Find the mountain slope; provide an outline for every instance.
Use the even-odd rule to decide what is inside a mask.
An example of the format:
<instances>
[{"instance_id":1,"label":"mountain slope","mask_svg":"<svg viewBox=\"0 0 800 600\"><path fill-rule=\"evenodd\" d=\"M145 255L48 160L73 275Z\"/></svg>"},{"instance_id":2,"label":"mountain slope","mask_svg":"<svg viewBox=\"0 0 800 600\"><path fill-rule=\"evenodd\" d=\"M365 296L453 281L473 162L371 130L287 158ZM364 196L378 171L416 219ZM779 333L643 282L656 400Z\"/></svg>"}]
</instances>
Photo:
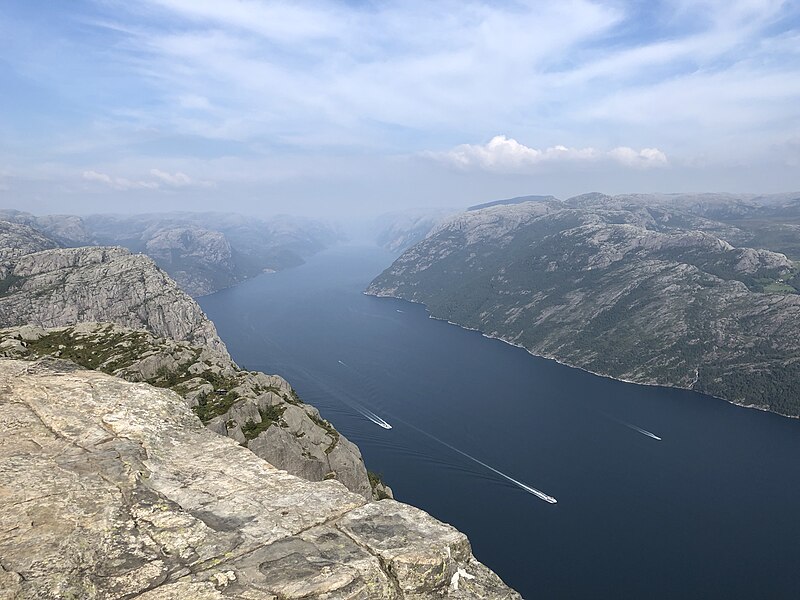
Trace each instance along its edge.
<instances>
[{"instance_id":1,"label":"mountain slope","mask_svg":"<svg viewBox=\"0 0 800 600\"><path fill-rule=\"evenodd\" d=\"M166 213L124 216L112 215L93 215L83 219L85 226L100 244L121 245L135 252L143 252L152 257L158 265L170 274L184 290L194 296L205 295L230 286L266 271L277 271L302 264L307 257L323 249L338 239L340 235L329 227L315 220L283 216L261 219L228 213Z\"/></svg>"},{"instance_id":2,"label":"mountain slope","mask_svg":"<svg viewBox=\"0 0 800 600\"><path fill-rule=\"evenodd\" d=\"M359 449L336 431L316 410L300 401L287 382L279 377L242 371L229 357L211 322L193 299L186 294L149 258L117 247L53 248L56 243L26 225L0 222L0 236L12 246L3 249L7 274L0 282L0 327L22 326L0 332L0 354L31 359L47 356L65 357L87 368L95 368L136 381L145 381L180 392L211 429L233 438L281 468L313 481L335 476L354 491L371 499L373 490ZM31 254L21 253L51 247Z\"/></svg>"},{"instance_id":3,"label":"mountain slope","mask_svg":"<svg viewBox=\"0 0 800 600\"><path fill-rule=\"evenodd\" d=\"M11 261L4 291L0 297L0 326L33 324L45 327L58 327L89 321L113 322L130 327L146 329L159 336L188 341L226 355L227 351L214 326L197 304L146 256L131 254L127 249L111 247L52 248L21 256Z\"/></svg>"},{"instance_id":4,"label":"mountain slope","mask_svg":"<svg viewBox=\"0 0 800 600\"><path fill-rule=\"evenodd\" d=\"M392 252L401 252L420 241L432 230L454 211L442 209L412 210L414 209L384 214L375 219L374 226L376 232L375 239L376 243Z\"/></svg>"},{"instance_id":5,"label":"mountain slope","mask_svg":"<svg viewBox=\"0 0 800 600\"><path fill-rule=\"evenodd\" d=\"M800 416L800 296L791 284L799 270L785 255L761 249L737 248L708 231L732 231L727 224L662 204L653 206L639 198L589 194L561 202L553 199L478 209L453 218L402 256L371 283L366 293L407 299L427 304L431 314L518 344L537 354L602 374L636 382L683 387L788 415Z\"/></svg>"}]
</instances>

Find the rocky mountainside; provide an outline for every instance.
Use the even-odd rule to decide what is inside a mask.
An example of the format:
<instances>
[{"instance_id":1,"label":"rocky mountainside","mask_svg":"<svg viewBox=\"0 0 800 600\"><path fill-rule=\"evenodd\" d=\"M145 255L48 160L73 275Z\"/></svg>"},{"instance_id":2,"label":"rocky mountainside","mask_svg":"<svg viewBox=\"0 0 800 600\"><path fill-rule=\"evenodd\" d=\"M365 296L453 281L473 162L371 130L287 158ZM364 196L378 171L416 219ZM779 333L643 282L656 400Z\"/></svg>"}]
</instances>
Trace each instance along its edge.
<instances>
[{"instance_id":1,"label":"rocky mountainside","mask_svg":"<svg viewBox=\"0 0 800 600\"><path fill-rule=\"evenodd\" d=\"M178 283L181 288L192 296L201 296L228 287L266 271L276 271L302 264L305 258L329 246L341 237L337 231L321 222L309 219L280 216L265 220L229 213L174 213L131 215L92 215L85 217L70 215L48 215L38 216L15 210L0 210L0 219L35 229L62 247L77 247L93 245L122 246L133 252L147 254Z\"/></svg>"},{"instance_id":2,"label":"rocky mountainside","mask_svg":"<svg viewBox=\"0 0 800 600\"><path fill-rule=\"evenodd\" d=\"M80 371L68 362L0 360L0 598L102 600L134 597L143 600L302 599L510 599L519 597L473 557L467 537L417 509L389 500L370 502L335 481L309 482L283 472L231 440L206 429L175 392L130 382L95 371Z\"/></svg>"},{"instance_id":3,"label":"rocky mountainside","mask_svg":"<svg viewBox=\"0 0 800 600\"><path fill-rule=\"evenodd\" d=\"M10 209L0 209L0 220L25 225L40 232L61 246L83 246L96 244L94 237L86 227L82 218L74 215L50 215L38 216L22 211Z\"/></svg>"},{"instance_id":4,"label":"rocky mountainside","mask_svg":"<svg viewBox=\"0 0 800 600\"><path fill-rule=\"evenodd\" d=\"M0 283L0 327L30 324L49 327L65 326L88 321L112 322L134 328L146 329L159 336L191 342L227 356L227 351L214 326L197 304L145 255L133 255L126 249L115 247L85 247L81 248L55 248L23 255L7 261L6 274ZM40 239L34 231L30 244L38 244Z\"/></svg>"},{"instance_id":5,"label":"rocky mountainside","mask_svg":"<svg viewBox=\"0 0 800 600\"><path fill-rule=\"evenodd\" d=\"M366 293L404 298L426 304L432 314L520 345L535 353L601 374L636 382L689 388L738 403L794 416L800 415L800 289L798 266L784 254L770 250L764 232L780 229L779 219L800 221L800 203L781 198L622 196L613 197L594 193L560 201L551 197L479 208L453 217L408 251L371 283ZM729 240L761 240L757 247L738 247ZM760 214L758 228L741 216Z\"/></svg>"},{"instance_id":6,"label":"rocky mountainside","mask_svg":"<svg viewBox=\"0 0 800 600\"><path fill-rule=\"evenodd\" d=\"M339 233L326 225L316 220L279 216L267 220L226 213L168 213L130 216L96 215L84 218L85 225L99 243L125 246L133 251L144 252L173 277L183 289L193 296L205 295L230 286L266 271L276 271L302 264L305 258L325 248L339 239Z\"/></svg>"},{"instance_id":7,"label":"rocky mountainside","mask_svg":"<svg viewBox=\"0 0 800 600\"><path fill-rule=\"evenodd\" d=\"M4 283L0 283L0 292L5 292L14 280L6 280L13 269L17 259L27 254L59 247L58 243L36 230L26 225L0 221L0 276Z\"/></svg>"},{"instance_id":8,"label":"rocky mountainside","mask_svg":"<svg viewBox=\"0 0 800 600\"><path fill-rule=\"evenodd\" d=\"M377 232L375 238L376 243L392 252L400 252L414 245L423 239L453 211L445 210L406 210L406 211L387 213L377 218L374 227Z\"/></svg>"},{"instance_id":9,"label":"rocky mountainside","mask_svg":"<svg viewBox=\"0 0 800 600\"><path fill-rule=\"evenodd\" d=\"M157 337L145 331L131 329L108 323L82 323L72 327L44 329L30 325L0 330L0 356L29 360L51 357L69 360L82 367L97 370L135 382L142 382L176 391L211 430L232 438L278 468L311 481L335 478L352 491L366 498L391 497L391 490L369 477L359 449L344 437L311 406L303 403L289 384L279 376L242 370L229 358L204 347Z\"/></svg>"},{"instance_id":10,"label":"rocky mountainside","mask_svg":"<svg viewBox=\"0 0 800 600\"><path fill-rule=\"evenodd\" d=\"M102 247L54 248L55 242L25 225L6 223L5 240L14 246L5 250L7 275L0 283L0 326L11 327L1 333L5 356L33 359L49 355L68 359L87 368L99 369L133 381L143 381L178 391L212 430L231 437L279 467L312 481L335 476L351 490L366 497L392 496L390 490L368 474L358 448L338 433L315 409L301 402L287 382L279 377L243 371L231 360L214 327L194 300L184 293L148 256L131 254L127 249ZM37 250L43 246L51 249L20 255L23 250Z\"/></svg>"}]
</instances>

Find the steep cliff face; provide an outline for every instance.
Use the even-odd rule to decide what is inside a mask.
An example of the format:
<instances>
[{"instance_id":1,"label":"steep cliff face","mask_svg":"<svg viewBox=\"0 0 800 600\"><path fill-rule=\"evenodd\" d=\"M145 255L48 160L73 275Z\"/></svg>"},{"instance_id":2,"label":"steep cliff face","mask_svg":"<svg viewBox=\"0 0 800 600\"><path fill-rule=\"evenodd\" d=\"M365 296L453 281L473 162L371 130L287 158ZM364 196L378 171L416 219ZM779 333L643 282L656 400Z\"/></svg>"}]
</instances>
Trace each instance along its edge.
<instances>
[{"instance_id":1,"label":"steep cliff face","mask_svg":"<svg viewBox=\"0 0 800 600\"><path fill-rule=\"evenodd\" d=\"M393 501L368 502L335 481L311 483L280 471L230 439L209 432L174 392L129 382L94 371L76 371L69 364L0 360L0 597L28 599L104 599L181 600L238 598L301 599L402 599L443 598L505 599L520 598L472 556L466 536L421 511Z\"/></svg>"},{"instance_id":2,"label":"steep cliff face","mask_svg":"<svg viewBox=\"0 0 800 600\"><path fill-rule=\"evenodd\" d=\"M684 387L788 415L800 416L800 299L797 266L783 254L761 249L735 246L718 236L743 235L743 229L682 208L688 198L676 207L657 199L586 194L562 202L548 197L511 205L494 205L455 216L407 252L369 285L368 294L394 296L425 303L432 314L520 345L537 354L599 373L637 382Z\"/></svg>"},{"instance_id":3,"label":"steep cliff face","mask_svg":"<svg viewBox=\"0 0 800 600\"><path fill-rule=\"evenodd\" d=\"M234 285L239 279L231 245L225 236L220 232L193 226L191 227L173 227L156 230L146 242L144 252L155 260L159 266L169 273L179 286L192 296L201 296Z\"/></svg>"},{"instance_id":4,"label":"steep cliff face","mask_svg":"<svg viewBox=\"0 0 800 600\"><path fill-rule=\"evenodd\" d=\"M193 299L186 295L150 258L120 248L98 247L40 250L42 246L51 248L56 243L25 225L7 223L3 240L12 245L5 250L8 271L0 301L0 326L22 326L2 332L1 354L31 359L43 356L57 356L134 381L145 381L178 391L211 429L238 441L277 466L312 481L335 477L361 496L372 498L373 490L359 449L341 435L311 407L301 402L287 382L280 377L242 371L230 358L214 327ZM45 331L37 327L57 328Z\"/></svg>"},{"instance_id":5,"label":"steep cliff face","mask_svg":"<svg viewBox=\"0 0 800 600\"><path fill-rule=\"evenodd\" d=\"M14 268L15 262L19 257L28 254L58 247L58 243L54 240L26 225L8 222L0 220L0 279L5 280ZM6 292L10 284L16 281L12 279L0 287L0 293Z\"/></svg>"},{"instance_id":6,"label":"steep cliff face","mask_svg":"<svg viewBox=\"0 0 800 600\"><path fill-rule=\"evenodd\" d=\"M302 264L305 258L321 250L339 239L339 234L330 227L318 221L284 216L261 219L229 213L165 213L126 216L110 215L95 215L84 218L85 226L100 243L123 246L137 252L143 252L154 258L159 266L169 273L185 291L194 296L205 295L230 286L266 271L276 271Z\"/></svg>"},{"instance_id":7,"label":"steep cliff face","mask_svg":"<svg viewBox=\"0 0 800 600\"><path fill-rule=\"evenodd\" d=\"M379 216L375 222L376 236L375 241L381 246L392 252L400 252L414 245L423 239L440 223L454 211L444 210L408 210L406 211L389 213Z\"/></svg>"},{"instance_id":8,"label":"steep cliff face","mask_svg":"<svg viewBox=\"0 0 800 600\"><path fill-rule=\"evenodd\" d=\"M302 402L288 382L278 376L242 370L229 358L204 347L157 337L145 331L131 329L108 323L83 323L72 327L45 329L29 325L0 330L0 356L33 360L48 356L69 360L85 368L98 370L135 382L145 382L177 392L209 428L218 433L232 438L278 468L311 481L335 478L352 491L368 499L380 495L373 489L359 449L322 418L315 408Z\"/></svg>"},{"instance_id":9,"label":"steep cliff face","mask_svg":"<svg viewBox=\"0 0 800 600\"><path fill-rule=\"evenodd\" d=\"M103 321L148 330L159 336L188 341L227 356L227 351L214 326L196 303L147 257L133 254L123 248L107 247L84 247L46 250L17 257L9 265L5 291L0 297L0 326L31 324L47 327L65 326L88 321Z\"/></svg>"}]
</instances>

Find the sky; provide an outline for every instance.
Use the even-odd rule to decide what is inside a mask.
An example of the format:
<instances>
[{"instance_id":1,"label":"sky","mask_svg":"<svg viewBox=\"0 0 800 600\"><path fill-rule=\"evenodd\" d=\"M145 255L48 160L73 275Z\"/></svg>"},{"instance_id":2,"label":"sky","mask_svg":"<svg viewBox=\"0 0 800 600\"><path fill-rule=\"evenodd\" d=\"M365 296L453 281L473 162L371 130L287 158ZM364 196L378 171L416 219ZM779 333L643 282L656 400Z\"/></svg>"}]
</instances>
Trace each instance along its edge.
<instances>
[{"instance_id":1,"label":"sky","mask_svg":"<svg viewBox=\"0 0 800 600\"><path fill-rule=\"evenodd\" d=\"M459 207L520 194L551 194L563 198L583 192L783 192L800 190L800 1L713 0L508 2L438 1L275 2L266 0L70 0L0 0L0 205L40 213L140 212L159 210L233 210L258 214L292 213L305 215L374 214L403 208Z\"/></svg>"}]
</instances>

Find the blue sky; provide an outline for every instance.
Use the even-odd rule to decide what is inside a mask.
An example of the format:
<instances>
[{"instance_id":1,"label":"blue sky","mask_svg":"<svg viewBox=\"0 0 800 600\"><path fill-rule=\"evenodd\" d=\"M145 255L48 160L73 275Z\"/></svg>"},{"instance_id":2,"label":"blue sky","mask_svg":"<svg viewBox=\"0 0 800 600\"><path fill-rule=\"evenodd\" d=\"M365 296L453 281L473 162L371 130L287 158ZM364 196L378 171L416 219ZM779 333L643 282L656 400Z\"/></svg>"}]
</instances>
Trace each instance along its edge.
<instances>
[{"instance_id":1,"label":"blue sky","mask_svg":"<svg viewBox=\"0 0 800 600\"><path fill-rule=\"evenodd\" d=\"M0 196L2 204L39 212L74 212L220 208L262 213L328 214L355 210L370 213L410 206L460 206L511 195L549 193L563 197L590 190L617 192L726 191L771 192L800 189L800 9L798 2L740 1L593 2L586 0L555 2L276 2L249 0L92 0L57 2L4 0L0 14Z\"/></svg>"}]
</instances>

